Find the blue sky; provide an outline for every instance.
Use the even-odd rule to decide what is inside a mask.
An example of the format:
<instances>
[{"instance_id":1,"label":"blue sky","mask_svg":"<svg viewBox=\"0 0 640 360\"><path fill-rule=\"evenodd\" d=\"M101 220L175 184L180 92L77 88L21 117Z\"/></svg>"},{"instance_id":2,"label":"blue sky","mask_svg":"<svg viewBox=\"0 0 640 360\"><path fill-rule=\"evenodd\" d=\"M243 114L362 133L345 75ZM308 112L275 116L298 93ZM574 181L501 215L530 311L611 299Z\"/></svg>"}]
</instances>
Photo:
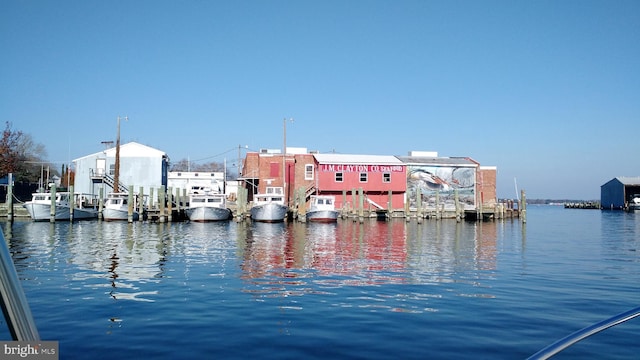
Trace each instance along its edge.
<instances>
[{"instance_id":1,"label":"blue sky","mask_svg":"<svg viewBox=\"0 0 640 360\"><path fill-rule=\"evenodd\" d=\"M166 151L173 161L188 159L198 162L237 162L238 149L283 148L283 118L296 119L287 125L287 146L347 154L406 155L410 150L437 151L440 156L466 156L498 169L498 196L515 198L515 183L531 198L599 199L600 185L617 176L640 176L639 147L633 135L640 132L640 1L517 1L379 1L373 0L265 1L60 1L18 0L0 2L0 118L46 147L50 162L66 162L103 149L101 142L116 139L117 116L128 116L129 122L121 122L121 142L135 141Z\"/></svg>"}]
</instances>

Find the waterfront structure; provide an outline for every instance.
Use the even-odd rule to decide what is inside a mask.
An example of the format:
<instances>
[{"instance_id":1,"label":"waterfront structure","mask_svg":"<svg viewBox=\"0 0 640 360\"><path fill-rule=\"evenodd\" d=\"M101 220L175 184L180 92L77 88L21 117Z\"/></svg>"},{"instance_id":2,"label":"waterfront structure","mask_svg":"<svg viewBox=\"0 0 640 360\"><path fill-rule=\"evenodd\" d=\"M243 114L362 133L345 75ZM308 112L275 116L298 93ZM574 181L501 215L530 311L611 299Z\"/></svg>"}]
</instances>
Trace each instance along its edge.
<instances>
[{"instance_id":1,"label":"waterfront structure","mask_svg":"<svg viewBox=\"0 0 640 360\"><path fill-rule=\"evenodd\" d=\"M601 186L601 192L600 203L603 210L624 210L628 208L629 203L635 194L640 194L640 177L633 177L623 176L614 178Z\"/></svg>"},{"instance_id":2,"label":"waterfront structure","mask_svg":"<svg viewBox=\"0 0 640 360\"><path fill-rule=\"evenodd\" d=\"M497 201L496 186L496 177L497 171L496 167L482 166L476 161L469 157L439 157L437 152L410 151L407 156L397 156L407 167L407 175L406 179L407 187L407 200L409 209L414 210L420 205L424 210L437 210L455 213L457 205L462 212L476 212L481 206L488 208L495 206Z\"/></svg>"},{"instance_id":3,"label":"waterfront structure","mask_svg":"<svg viewBox=\"0 0 640 360\"><path fill-rule=\"evenodd\" d=\"M497 170L496 166L484 166L470 157L441 157L435 152L412 151L406 156L363 155L359 154L323 154L308 151L304 148L287 148L285 155L279 150L264 149L258 152L247 152L239 179L248 193L248 203L252 202L254 195L265 191L266 187L279 186L284 188L285 202L292 210L309 207L311 196L332 195L336 200L336 209L351 210L362 208L369 213L373 212L416 211L418 207L426 213L430 212L455 214L492 212L497 204L496 184Z\"/></svg>"},{"instance_id":4,"label":"waterfront structure","mask_svg":"<svg viewBox=\"0 0 640 360\"><path fill-rule=\"evenodd\" d=\"M99 195L101 188L104 195L113 192L127 192L130 186L133 186L136 192L139 188L148 189L155 189L167 186L169 159L166 153L151 147L135 142L130 142L120 146L119 185L114 184L114 180L116 161L116 147L110 148L73 160L75 175L74 185L77 192Z\"/></svg>"},{"instance_id":5,"label":"waterfront structure","mask_svg":"<svg viewBox=\"0 0 640 360\"><path fill-rule=\"evenodd\" d=\"M278 150L263 149L258 152L248 152L243 162L242 171L239 178L242 182L242 186L247 190L247 202L253 202L257 194L267 194L267 188L278 187L283 189L284 198L286 206L290 206L294 189L301 184L296 183L300 178L301 174L299 169L304 168L306 164L313 166L313 157L303 148L291 148L290 146L285 154Z\"/></svg>"},{"instance_id":6,"label":"waterfront structure","mask_svg":"<svg viewBox=\"0 0 640 360\"><path fill-rule=\"evenodd\" d=\"M404 210L404 197L406 190L406 165L394 156L382 155L334 154L314 154L315 164L315 193L319 195L334 195L336 199L336 208L344 208L349 207L353 209L360 207L360 193L363 197L362 208L372 211L385 210Z\"/></svg>"},{"instance_id":7,"label":"waterfront structure","mask_svg":"<svg viewBox=\"0 0 640 360\"><path fill-rule=\"evenodd\" d=\"M406 190L406 166L394 156L345 154L321 154L307 151L303 148L287 148L287 153L283 154L277 150L265 150L247 153L240 178L248 192L248 201L251 202L256 194L265 192L267 187L278 186L284 188L285 202L289 207L294 206L293 199L297 190L304 193L303 201L307 203L312 195L332 195L336 197L336 208L357 207L361 193L364 202L363 207L373 211L391 209L403 210L404 206L404 194Z\"/></svg>"}]
</instances>

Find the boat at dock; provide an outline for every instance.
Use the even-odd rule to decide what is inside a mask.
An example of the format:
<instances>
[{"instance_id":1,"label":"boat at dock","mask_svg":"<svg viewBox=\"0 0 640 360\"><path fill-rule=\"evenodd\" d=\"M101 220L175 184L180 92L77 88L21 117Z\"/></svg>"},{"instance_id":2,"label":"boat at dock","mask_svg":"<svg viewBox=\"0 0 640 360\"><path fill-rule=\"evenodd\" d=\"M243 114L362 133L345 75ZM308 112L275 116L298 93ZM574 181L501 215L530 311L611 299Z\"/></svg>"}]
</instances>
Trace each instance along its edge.
<instances>
[{"instance_id":1,"label":"boat at dock","mask_svg":"<svg viewBox=\"0 0 640 360\"><path fill-rule=\"evenodd\" d=\"M250 212L250 216L252 220L260 222L283 222L288 212L288 206L285 204L283 187L267 187L265 193L254 195L254 200Z\"/></svg>"},{"instance_id":2,"label":"boat at dock","mask_svg":"<svg viewBox=\"0 0 640 360\"><path fill-rule=\"evenodd\" d=\"M110 221L129 220L129 193L109 193L105 201L102 216L103 220ZM132 205L132 221L138 221L140 217L140 213L136 203L137 195L133 195L134 201Z\"/></svg>"},{"instance_id":3,"label":"boat at dock","mask_svg":"<svg viewBox=\"0 0 640 360\"><path fill-rule=\"evenodd\" d=\"M185 209L185 213L190 221L198 222L219 221L227 220L231 218L231 210L227 208L226 200L226 196L218 191L214 191L209 188L203 188L199 189L192 189L189 194L189 204Z\"/></svg>"},{"instance_id":4,"label":"boat at dock","mask_svg":"<svg viewBox=\"0 0 640 360\"><path fill-rule=\"evenodd\" d=\"M628 211L631 212L640 211L640 194L634 194L629 203L628 204Z\"/></svg>"},{"instance_id":5,"label":"boat at dock","mask_svg":"<svg viewBox=\"0 0 640 360\"><path fill-rule=\"evenodd\" d=\"M306 213L306 220L310 222L336 222L340 213L335 208L335 197L328 195L312 195L309 209Z\"/></svg>"},{"instance_id":6,"label":"boat at dock","mask_svg":"<svg viewBox=\"0 0 640 360\"><path fill-rule=\"evenodd\" d=\"M54 220L59 221L80 220L97 219L98 215L97 202L95 196L84 194L73 194L73 201L71 193L67 192L57 192L55 195L55 209ZM52 193L39 192L32 194L32 200L24 203L23 205L27 210L33 221L47 221L51 220ZM73 211L71 210L73 205Z\"/></svg>"}]
</instances>

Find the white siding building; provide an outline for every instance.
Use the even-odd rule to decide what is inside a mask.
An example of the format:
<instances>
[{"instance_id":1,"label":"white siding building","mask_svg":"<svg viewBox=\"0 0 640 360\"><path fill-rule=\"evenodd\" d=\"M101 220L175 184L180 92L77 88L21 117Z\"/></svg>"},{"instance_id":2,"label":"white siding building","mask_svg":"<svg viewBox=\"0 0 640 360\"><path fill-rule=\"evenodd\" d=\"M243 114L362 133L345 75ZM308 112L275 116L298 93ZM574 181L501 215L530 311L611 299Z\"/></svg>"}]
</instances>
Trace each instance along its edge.
<instances>
[{"instance_id":1,"label":"white siding building","mask_svg":"<svg viewBox=\"0 0 640 360\"><path fill-rule=\"evenodd\" d=\"M119 179L120 185L126 188L132 187L137 194L142 186L145 194L149 194L152 187L156 194L158 188L167 186L167 179L169 159L165 152L134 142L130 142L120 146L120 164ZM116 147L108 149L73 160L75 174L74 189L75 193L86 193L99 195L102 187L104 197L108 193L113 192L113 177L115 173L115 165Z\"/></svg>"}]
</instances>

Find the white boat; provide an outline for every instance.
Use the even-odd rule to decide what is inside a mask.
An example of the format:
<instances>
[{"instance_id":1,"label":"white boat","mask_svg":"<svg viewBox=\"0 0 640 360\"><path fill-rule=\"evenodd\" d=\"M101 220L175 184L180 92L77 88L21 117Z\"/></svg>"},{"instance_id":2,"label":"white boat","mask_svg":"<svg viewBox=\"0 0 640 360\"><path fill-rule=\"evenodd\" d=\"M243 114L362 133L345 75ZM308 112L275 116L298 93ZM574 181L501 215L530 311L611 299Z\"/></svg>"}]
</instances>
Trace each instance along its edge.
<instances>
[{"instance_id":1,"label":"white boat","mask_svg":"<svg viewBox=\"0 0 640 360\"><path fill-rule=\"evenodd\" d=\"M265 193L254 195L253 206L251 207L250 214L252 220L262 222L283 222L286 216L288 209L287 205L285 205L284 192L282 187L267 187Z\"/></svg>"},{"instance_id":2,"label":"white boat","mask_svg":"<svg viewBox=\"0 0 640 360\"><path fill-rule=\"evenodd\" d=\"M629 212L640 211L640 194L634 194L632 198L628 205L628 210Z\"/></svg>"},{"instance_id":3,"label":"white boat","mask_svg":"<svg viewBox=\"0 0 640 360\"><path fill-rule=\"evenodd\" d=\"M95 196L84 194L74 194L72 202L70 192L57 192L55 195L55 210L54 221L60 221L97 219L98 215L97 202ZM52 194L41 192L32 194L32 200L24 203L23 205L27 210L31 218L35 221L49 221L51 218ZM72 218L71 207L73 204L73 216Z\"/></svg>"},{"instance_id":4,"label":"white boat","mask_svg":"<svg viewBox=\"0 0 640 360\"><path fill-rule=\"evenodd\" d=\"M335 208L335 197L328 195L312 195L309 209L306 213L306 220L312 222L336 222L340 213Z\"/></svg>"},{"instance_id":5,"label":"white boat","mask_svg":"<svg viewBox=\"0 0 640 360\"><path fill-rule=\"evenodd\" d=\"M108 221L128 220L129 214L129 193L109 193L105 201L103 210L102 211L102 216L103 220ZM133 195L134 201L132 205L132 221L138 221L140 217L140 213L136 203L137 196Z\"/></svg>"},{"instance_id":6,"label":"white boat","mask_svg":"<svg viewBox=\"0 0 640 360\"><path fill-rule=\"evenodd\" d=\"M228 220L231 216L231 210L227 208L226 201L226 196L220 192L214 191L208 188L205 188L197 190L192 189L189 194L189 205L185 208L185 212L190 221L198 222L217 221Z\"/></svg>"}]
</instances>

